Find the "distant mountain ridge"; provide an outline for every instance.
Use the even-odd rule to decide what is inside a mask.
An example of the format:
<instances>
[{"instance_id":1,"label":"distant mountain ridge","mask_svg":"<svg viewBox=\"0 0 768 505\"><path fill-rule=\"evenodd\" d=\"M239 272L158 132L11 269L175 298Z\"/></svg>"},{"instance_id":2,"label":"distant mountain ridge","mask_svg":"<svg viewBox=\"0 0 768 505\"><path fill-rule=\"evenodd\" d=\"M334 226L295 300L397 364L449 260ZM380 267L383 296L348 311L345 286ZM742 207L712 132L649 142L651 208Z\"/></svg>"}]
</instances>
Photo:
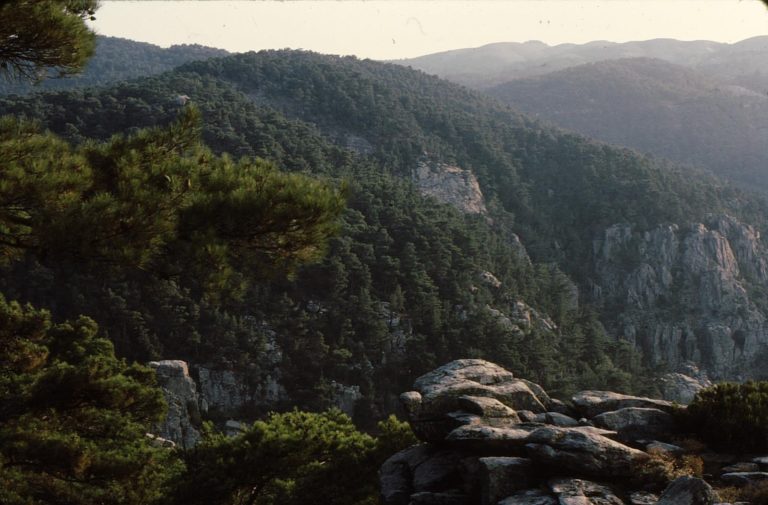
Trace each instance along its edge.
<instances>
[{"instance_id":1,"label":"distant mountain ridge","mask_svg":"<svg viewBox=\"0 0 768 505\"><path fill-rule=\"evenodd\" d=\"M672 39L658 39L620 43L605 41L594 41L584 44L563 44L551 46L539 41L496 43L480 47L448 51L392 62L438 75L449 80L481 89L515 79L540 75L587 63L606 60L643 57L660 59L670 62L704 70L719 69L734 81L746 79L757 72L759 80L768 75L768 68L765 64L768 44L768 35L744 40L734 44L728 44L709 41L680 41Z\"/></svg>"},{"instance_id":2,"label":"distant mountain ridge","mask_svg":"<svg viewBox=\"0 0 768 505\"><path fill-rule=\"evenodd\" d=\"M535 77L515 80L487 89L487 93L524 112L566 128L613 144L626 146L682 163L704 167L749 189L768 191L768 96L743 86L727 83L701 71L657 59L635 58L604 61L582 65Z\"/></svg>"}]
</instances>

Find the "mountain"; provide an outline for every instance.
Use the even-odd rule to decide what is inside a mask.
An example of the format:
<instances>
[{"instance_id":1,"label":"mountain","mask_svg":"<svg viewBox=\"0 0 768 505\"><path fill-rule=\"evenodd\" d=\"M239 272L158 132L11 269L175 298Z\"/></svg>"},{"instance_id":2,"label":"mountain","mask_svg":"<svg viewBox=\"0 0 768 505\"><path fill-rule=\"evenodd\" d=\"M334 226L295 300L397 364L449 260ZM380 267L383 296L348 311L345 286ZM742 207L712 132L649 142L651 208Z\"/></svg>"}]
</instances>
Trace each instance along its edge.
<instances>
[{"instance_id":1,"label":"mountain","mask_svg":"<svg viewBox=\"0 0 768 505\"><path fill-rule=\"evenodd\" d=\"M203 139L217 152L269 158L286 169L348 182L350 206L324 262L302 269L293 280L258 279L241 300L215 302L197 297L191 275L169 278L138 271L109 284L100 276L29 262L15 265L2 276L2 290L11 296L54 308L58 317L89 313L106 329L122 355L138 359L179 358L188 360L212 411L248 416L260 409L291 406L321 408L330 404L351 404L359 421L393 410L394 396L415 376L447 360L469 356L490 358L563 394L579 386L653 390L636 349L643 350L646 366L675 368L690 360L700 361L715 378L758 373L766 339L761 270L766 254L758 232L764 227L765 203L704 173L646 157L542 125L479 93L402 66L295 51L264 51L188 63L167 73L108 87L1 99L0 112L29 115L75 143L170 121L179 112L175 96L187 94L203 114ZM644 257L662 227L674 225L675 247L658 246L667 256ZM637 322L648 308L648 325Z\"/></svg>"},{"instance_id":2,"label":"mountain","mask_svg":"<svg viewBox=\"0 0 768 505\"><path fill-rule=\"evenodd\" d=\"M734 44L727 44L708 41L680 41L672 39L658 39L621 43L602 41L594 41L584 44L563 44L551 46L538 41L531 41L524 43L497 43L480 47L447 51L394 62L476 88L484 88L516 79L540 75L584 64L607 60L634 58L655 58L701 70L713 70L735 82L750 78L761 80L765 74L765 47L768 42L768 36L756 37Z\"/></svg>"},{"instance_id":3,"label":"mountain","mask_svg":"<svg viewBox=\"0 0 768 505\"><path fill-rule=\"evenodd\" d=\"M151 44L113 37L99 36L97 39L95 55L89 61L81 74L64 78L52 76L36 84L20 81L13 82L4 80L0 81L0 95L15 94L26 94L38 91L65 90L90 86L97 86L138 77L161 73L189 61L227 55L228 51L192 44L175 45L168 48L163 48Z\"/></svg>"},{"instance_id":4,"label":"mountain","mask_svg":"<svg viewBox=\"0 0 768 505\"><path fill-rule=\"evenodd\" d=\"M768 178L764 170L768 163L768 96L739 85L729 84L700 71L656 59L635 58L602 61L578 66L532 78L514 80L488 89L487 93L524 112L566 128L613 144L626 146L676 161L706 168L747 188L768 191Z\"/></svg>"}]
</instances>

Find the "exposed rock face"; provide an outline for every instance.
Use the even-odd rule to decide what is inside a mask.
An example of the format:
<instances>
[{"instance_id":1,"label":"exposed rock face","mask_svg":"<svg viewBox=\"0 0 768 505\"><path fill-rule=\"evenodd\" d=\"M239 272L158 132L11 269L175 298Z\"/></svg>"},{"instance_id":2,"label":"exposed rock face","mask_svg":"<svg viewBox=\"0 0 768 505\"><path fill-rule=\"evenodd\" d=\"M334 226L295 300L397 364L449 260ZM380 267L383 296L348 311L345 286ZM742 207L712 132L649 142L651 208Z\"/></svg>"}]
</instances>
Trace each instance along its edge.
<instances>
[{"instance_id":1,"label":"exposed rock face","mask_svg":"<svg viewBox=\"0 0 768 505\"><path fill-rule=\"evenodd\" d=\"M157 429L157 435L185 448L191 448L200 440L201 434L198 429L200 425L199 399L195 382L191 379L186 362L177 360L152 361L148 365L155 369L158 385L162 388L168 407L168 413L166 419Z\"/></svg>"},{"instance_id":2,"label":"exposed rock face","mask_svg":"<svg viewBox=\"0 0 768 505\"><path fill-rule=\"evenodd\" d=\"M759 307L749 292L768 281L768 251L755 230L729 216L718 216L690 226L665 225L646 232L638 232L628 225L615 225L607 229L600 240L594 242L595 274L593 296L596 302L623 307L622 312L610 322L612 332L625 337L638 347L655 363L665 362L674 368L689 361L697 362L713 377L719 379L737 379L757 373L761 354L768 343L765 308Z\"/></svg>"},{"instance_id":3,"label":"exposed rock face","mask_svg":"<svg viewBox=\"0 0 768 505\"><path fill-rule=\"evenodd\" d=\"M331 382L332 401L339 409L351 417L354 412L356 402L362 398L363 396L360 391L360 387L356 385L350 386L335 382Z\"/></svg>"},{"instance_id":4,"label":"exposed rock face","mask_svg":"<svg viewBox=\"0 0 768 505\"><path fill-rule=\"evenodd\" d=\"M459 167L441 163L432 163L421 160L415 169L413 175L415 184L423 194L433 197L440 201L451 205L468 214L483 214L487 213L482 193L477 180L472 172Z\"/></svg>"}]
</instances>

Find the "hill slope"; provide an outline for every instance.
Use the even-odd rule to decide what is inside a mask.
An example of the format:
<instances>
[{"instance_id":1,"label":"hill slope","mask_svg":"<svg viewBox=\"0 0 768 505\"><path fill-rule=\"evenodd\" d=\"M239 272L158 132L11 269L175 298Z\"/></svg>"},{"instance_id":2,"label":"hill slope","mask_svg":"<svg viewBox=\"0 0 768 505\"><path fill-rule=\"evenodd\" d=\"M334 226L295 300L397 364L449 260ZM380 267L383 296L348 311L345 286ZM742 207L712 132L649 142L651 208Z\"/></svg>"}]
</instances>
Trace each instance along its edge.
<instances>
[{"instance_id":1,"label":"hill slope","mask_svg":"<svg viewBox=\"0 0 768 505\"><path fill-rule=\"evenodd\" d=\"M749 266L766 258L763 247L739 220L762 226L763 203L703 174L679 168L540 125L480 94L400 66L299 52L279 51L238 55L188 64L163 75L101 89L0 100L0 111L32 115L75 141L169 120L176 114L175 94L188 94L204 113L206 142L218 151L272 158L286 168L351 180L350 209L344 219L344 233L332 244L330 256L320 265L304 270L294 281L261 283L241 302L216 307L194 297L193 280L131 278L106 293L100 279L82 277L63 284L54 270L23 265L7 276L4 289L41 304L55 297L62 312L94 312L126 353L215 361L252 380L251 398L264 400L265 391L277 391L278 400L305 406L322 407L344 384L359 386L361 413L382 413L401 386L436 363L461 356L489 357L563 391L578 385L631 388L638 386L622 369L638 374L641 369L624 341L607 340L598 316L615 337L626 336L643 350L650 365L698 359L714 373L732 377L736 366L746 372L766 341L761 322L765 309ZM729 277L700 277L685 248L669 252L666 276L654 285L657 259L643 257L644 235L676 222L683 242L695 244L685 233L692 222L709 225L701 240L720 240L721 247L694 249L703 267L728 244L738 257L727 264ZM437 187L451 193L460 180L473 187L475 178L486 210L467 215L418 194L417 188ZM744 343L737 352L712 354L738 331ZM731 213L731 234L706 220L712 213ZM656 285L651 306L642 305L629 295ZM690 334L672 333L659 343L656 330L689 324ZM701 328L728 320L733 328L714 337ZM738 299L702 300L696 293L743 293ZM684 309L670 312L656 302L666 296ZM93 302L107 297L121 302L119 311ZM646 315L646 326L636 324L635 312ZM534 263L513 235L518 233Z\"/></svg>"},{"instance_id":2,"label":"hill slope","mask_svg":"<svg viewBox=\"0 0 768 505\"><path fill-rule=\"evenodd\" d=\"M488 93L518 109L561 126L610 143L627 146L677 161L707 168L748 188L768 190L768 179L764 169L768 164L768 97L740 86L726 84L694 70L655 59L628 59L605 61L571 68L533 78L516 80L488 89Z\"/></svg>"},{"instance_id":3,"label":"hill slope","mask_svg":"<svg viewBox=\"0 0 768 505\"><path fill-rule=\"evenodd\" d=\"M729 81L738 82L750 76L759 81L766 75L765 64L767 37L755 37L735 44L727 44L708 41L681 41L670 39L659 39L622 43L595 41L584 44L564 44L552 46L536 41L521 43L500 43L421 56L417 58L400 60L395 62L477 88L483 88L503 83L514 79L537 76L571 67L600 61L631 58L657 58L673 63L703 70L709 70Z\"/></svg>"}]
</instances>

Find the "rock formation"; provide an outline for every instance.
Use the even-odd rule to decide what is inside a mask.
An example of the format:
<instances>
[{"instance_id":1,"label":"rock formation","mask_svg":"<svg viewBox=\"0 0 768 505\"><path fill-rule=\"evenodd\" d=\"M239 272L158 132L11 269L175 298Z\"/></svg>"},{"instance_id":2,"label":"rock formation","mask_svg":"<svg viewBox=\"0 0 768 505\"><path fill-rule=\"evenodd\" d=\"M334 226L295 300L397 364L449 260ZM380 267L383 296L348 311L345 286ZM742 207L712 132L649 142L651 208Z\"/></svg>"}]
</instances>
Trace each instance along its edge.
<instances>
[{"instance_id":1,"label":"rock formation","mask_svg":"<svg viewBox=\"0 0 768 505\"><path fill-rule=\"evenodd\" d=\"M482 192L475 176L471 171L443 163L429 163L425 161L420 161L413 174L414 181L419 190L425 195L433 197L441 202L450 204L465 213L472 214L486 214L486 209Z\"/></svg>"},{"instance_id":2,"label":"rock formation","mask_svg":"<svg viewBox=\"0 0 768 505\"><path fill-rule=\"evenodd\" d=\"M712 216L705 222L687 226L667 225L641 232L626 224L618 224L608 228L594 244L595 272L592 289L593 300L601 305L620 307L618 313L607 315L611 332L632 342L654 363L664 363L675 369L691 361L698 363L714 379L743 379L763 372L761 363L768 347L767 309L757 294L768 279L768 252L755 229L729 216Z\"/></svg>"},{"instance_id":3,"label":"rock formation","mask_svg":"<svg viewBox=\"0 0 768 505\"><path fill-rule=\"evenodd\" d=\"M193 446L199 441L201 434L199 430L201 422L199 407L199 399L195 382L190 377L187 363L179 360L150 361L149 366L155 369L158 384L162 390L168 405L168 413L165 420L155 430L162 439L167 439L184 448L189 448Z\"/></svg>"},{"instance_id":4,"label":"rock formation","mask_svg":"<svg viewBox=\"0 0 768 505\"><path fill-rule=\"evenodd\" d=\"M584 391L576 394L568 404L551 399L540 386L520 378L495 364L480 359L464 359L451 362L418 378L411 391L402 394L401 399L412 428L422 443L393 455L380 468L381 500L386 505L656 505L711 505L718 501L710 485L700 478L685 476L667 481L650 471L658 461L671 461L685 450L670 443L676 434L674 413L681 408L668 401L626 395L603 391ZM740 485L768 477L758 469L768 462L757 459L735 466L721 468L722 479Z\"/></svg>"}]
</instances>

